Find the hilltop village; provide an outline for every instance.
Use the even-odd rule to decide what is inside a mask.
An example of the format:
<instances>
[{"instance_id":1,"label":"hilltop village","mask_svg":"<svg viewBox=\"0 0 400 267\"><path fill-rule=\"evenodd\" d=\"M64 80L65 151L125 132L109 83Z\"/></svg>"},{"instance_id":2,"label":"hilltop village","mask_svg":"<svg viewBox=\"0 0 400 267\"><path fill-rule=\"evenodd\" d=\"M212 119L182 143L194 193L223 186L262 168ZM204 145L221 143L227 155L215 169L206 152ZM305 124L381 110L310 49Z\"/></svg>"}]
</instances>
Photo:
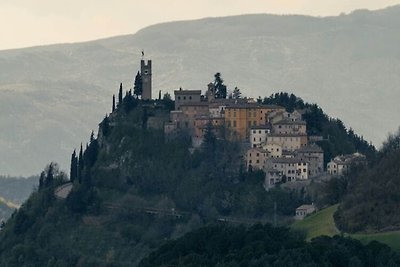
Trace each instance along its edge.
<instances>
[{"instance_id":1,"label":"hilltop village","mask_svg":"<svg viewBox=\"0 0 400 267\"><path fill-rule=\"evenodd\" d=\"M303 117L304 110L296 110L289 112L282 106L262 104L261 99L242 97L238 87L229 96L219 73L216 73L214 82L209 83L204 93L200 90L192 90L182 89L174 90L174 108L170 111L169 118L163 118L163 129L167 138L177 138L181 132L191 137L193 148L199 148L208 129L218 138L223 138L242 143L244 164L247 171L263 170L266 176L264 186L267 190L277 184L290 182L303 181L324 175L341 175L346 172L352 163L365 163L366 157L359 153L338 156L334 158L324 167L324 151L316 143L323 140L322 136L307 135L307 124ZM145 61L142 58L140 72L136 75L135 84L140 83L141 100L152 100L152 60Z\"/></svg>"}]
</instances>

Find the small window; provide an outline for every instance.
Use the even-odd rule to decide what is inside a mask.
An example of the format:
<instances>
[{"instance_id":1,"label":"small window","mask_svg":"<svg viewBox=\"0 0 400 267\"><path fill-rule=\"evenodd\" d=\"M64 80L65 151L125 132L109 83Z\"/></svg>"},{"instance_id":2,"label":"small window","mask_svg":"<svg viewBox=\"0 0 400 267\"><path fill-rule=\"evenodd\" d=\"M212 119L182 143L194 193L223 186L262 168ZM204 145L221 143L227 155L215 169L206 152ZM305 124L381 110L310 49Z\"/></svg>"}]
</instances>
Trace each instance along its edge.
<instances>
[{"instance_id":1,"label":"small window","mask_svg":"<svg viewBox=\"0 0 400 267\"><path fill-rule=\"evenodd\" d=\"M261 134L261 130L259 130L259 134Z\"/></svg>"},{"instance_id":2,"label":"small window","mask_svg":"<svg viewBox=\"0 0 400 267\"><path fill-rule=\"evenodd\" d=\"M186 100L186 96L184 96L183 99Z\"/></svg>"},{"instance_id":3,"label":"small window","mask_svg":"<svg viewBox=\"0 0 400 267\"><path fill-rule=\"evenodd\" d=\"M257 160L256 163L259 163L259 160Z\"/></svg>"},{"instance_id":4,"label":"small window","mask_svg":"<svg viewBox=\"0 0 400 267\"><path fill-rule=\"evenodd\" d=\"M257 153L256 156L259 157L259 153Z\"/></svg>"},{"instance_id":5,"label":"small window","mask_svg":"<svg viewBox=\"0 0 400 267\"><path fill-rule=\"evenodd\" d=\"M182 99L180 98L182 97L178 96L178 100Z\"/></svg>"}]
</instances>

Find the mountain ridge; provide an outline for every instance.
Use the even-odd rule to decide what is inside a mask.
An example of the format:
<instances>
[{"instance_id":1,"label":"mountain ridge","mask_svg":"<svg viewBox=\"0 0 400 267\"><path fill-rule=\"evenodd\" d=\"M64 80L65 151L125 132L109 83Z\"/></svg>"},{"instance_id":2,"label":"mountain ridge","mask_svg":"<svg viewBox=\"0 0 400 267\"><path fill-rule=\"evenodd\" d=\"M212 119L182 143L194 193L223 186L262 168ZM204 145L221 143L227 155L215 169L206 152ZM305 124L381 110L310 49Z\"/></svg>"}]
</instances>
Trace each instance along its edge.
<instances>
[{"instance_id":1,"label":"mountain ridge","mask_svg":"<svg viewBox=\"0 0 400 267\"><path fill-rule=\"evenodd\" d=\"M344 123L378 145L385 139L387 133L396 129L398 111L396 99L400 98L399 85L400 54L396 45L400 40L396 33L400 25L400 7L396 7L375 11L359 11L346 15L325 18L304 16L259 14L163 23L147 27L133 34L73 44L57 44L24 49L0 51L0 112L8 115L0 117L0 124L5 130L0 133L0 173L15 175L30 175L38 172L50 161L58 161L65 169L70 161L65 156L93 129L97 128L96 121L105 116L103 111L112 109L109 97L122 81L126 90L132 87L134 75L139 67L140 52L144 49L147 57L153 59L153 95L157 95L159 90L171 92L178 87L204 89L216 72L221 72L230 90L237 86L247 95L254 97L269 95L277 91L288 91L304 97L307 102L319 103L326 112L334 117L343 118Z\"/></svg>"}]
</instances>

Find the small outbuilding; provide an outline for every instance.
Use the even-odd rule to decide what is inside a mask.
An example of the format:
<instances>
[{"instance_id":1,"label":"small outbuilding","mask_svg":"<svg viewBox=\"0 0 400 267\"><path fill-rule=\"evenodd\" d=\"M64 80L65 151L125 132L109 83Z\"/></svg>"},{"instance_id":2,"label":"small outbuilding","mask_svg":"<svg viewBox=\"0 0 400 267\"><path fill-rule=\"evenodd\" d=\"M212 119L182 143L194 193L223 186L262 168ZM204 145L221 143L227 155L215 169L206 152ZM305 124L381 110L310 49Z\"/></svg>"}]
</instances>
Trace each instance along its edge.
<instances>
[{"instance_id":1,"label":"small outbuilding","mask_svg":"<svg viewBox=\"0 0 400 267\"><path fill-rule=\"evenodd\" d=\"M296 209L296 213L295 218L296 220L300 220L304 219L307 215L314 213L316 210L314 204L310 204L312 205L302 205Z\"/></svg>"}]
</instances>

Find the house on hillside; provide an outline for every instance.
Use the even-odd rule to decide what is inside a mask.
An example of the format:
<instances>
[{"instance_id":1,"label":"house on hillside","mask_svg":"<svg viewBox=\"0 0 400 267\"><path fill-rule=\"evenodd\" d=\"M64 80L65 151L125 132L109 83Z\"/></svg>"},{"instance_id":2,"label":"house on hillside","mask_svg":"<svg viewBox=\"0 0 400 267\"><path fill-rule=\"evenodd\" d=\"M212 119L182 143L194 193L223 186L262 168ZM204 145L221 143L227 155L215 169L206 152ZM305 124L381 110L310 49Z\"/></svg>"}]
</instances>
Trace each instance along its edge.
<instances>
[{"instance_id":1,"label":"house on hillside","mask_svg":"<svg viewBox=\"0 0 400 267\"><path fill-rule=\"evenodd\" d=\"M248 171L251 170L261 170L265 167L266 161L268 157L268 151L265 150L261 148L252 148L247 151L246 156L246 167Z\"/></svg>"},{"instance_id":2,"label":"house on hillside","mask_svg":"<svg viewBox=\"0 0 400 267\"><path fill-rule=\"evenodd\" d=\"M324 153L322 149L318 145L314 144L309 144L306 146L302 147L299 149L295 151L295 157L299 158L308 162L309 164L309 170L308 168L309 173L308 173L310 177L313 177L322 174L324 170Z\"/></svg>"},{"instance_id":3,"label":"house on hillside","mask_svg":"<svg viewBox=\"0 0 400 267\"><path fill-rule=\"evenodd\" d=\"M314 213L316 210L315 206L312 204L310 205L302 205L296 209L296 213L295 218L296 220L300 220L304 219L307 215Z\"/></svg>"},{"instance_id":4,"label":"house on hillside","mask_svg":"<svg viewBox=\"0 0 400 267\"><path fill-rule=\"evenodd\" d=\"M260 125L258 126L252 126L250 132L250 141L251 147L256 147L266 142L267 136L271 131L271 127L267 125Z\"/></svg>"},{"instance_id":5,"label":"house on hillside","mask_svg":"<svg viewBox=\"0 0 400 267\"><path fill-rule=\"evenodd\" d=\"M350 166L353 165L358 165L363 164L363 165L367 163L365 155L361 154L357 152L353 154L345 155L338 156L331 160L327 165L327 170L328 174L334 175L338 175L339 176L344 174L350 170Z\"/></svg>"}]
</instances>

